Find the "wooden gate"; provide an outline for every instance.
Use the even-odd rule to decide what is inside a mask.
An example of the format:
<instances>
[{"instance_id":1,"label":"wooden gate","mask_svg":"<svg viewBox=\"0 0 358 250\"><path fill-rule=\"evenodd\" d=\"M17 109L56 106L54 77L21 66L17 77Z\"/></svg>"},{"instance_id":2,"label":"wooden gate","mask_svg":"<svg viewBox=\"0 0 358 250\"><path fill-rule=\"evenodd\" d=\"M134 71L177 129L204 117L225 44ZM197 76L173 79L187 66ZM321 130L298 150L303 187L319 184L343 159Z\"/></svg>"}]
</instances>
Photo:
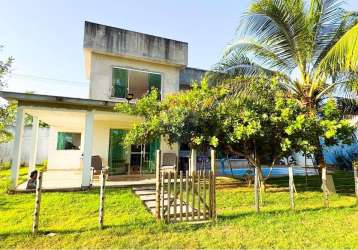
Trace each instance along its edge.
<instances>
[{"instance_id":1,"label":"wooden gate","mask_svg":"<svg viewBox=\"0 0 358 250\"><path fill-rule=\"evenodd\" d=\"M156 217L167 222L196 221L205 221L216 218L216 203L215 180L215 176L214 167L210 170L196 170L191 172L160 170L159 165L160 164L157 160L157 173L156 194ZM157 152L157 159L160 157L160 152Z\"/></svg>"}]
</instances>

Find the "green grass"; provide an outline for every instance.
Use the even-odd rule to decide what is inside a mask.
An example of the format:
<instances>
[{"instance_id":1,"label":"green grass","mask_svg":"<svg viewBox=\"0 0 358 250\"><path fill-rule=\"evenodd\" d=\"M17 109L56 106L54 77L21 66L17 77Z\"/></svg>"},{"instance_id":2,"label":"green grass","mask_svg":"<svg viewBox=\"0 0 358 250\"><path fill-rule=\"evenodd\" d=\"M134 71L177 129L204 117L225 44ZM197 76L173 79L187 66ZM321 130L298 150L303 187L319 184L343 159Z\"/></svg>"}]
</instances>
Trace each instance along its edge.
<instances>
[{"instance_id":1,"label":"green grass","mask_svg":"<svg viewBox=\"0 0 358 250\"><path fill-rule=\"evenodd\" d=\"M295 212L289 211L289 197L285 188L286 182L285 178L269 181L271 186L265 194L263 199L264 205L260 214L254 213L252 189L245 187L217 188L217 204L218 222L201 225L175 224L168 225L156 222L129 189L106 189L105 223L106 227L103 231L97 230L98 222L98 190L68 193L43 193L40 221L40 233L37 237L31 235L32 214L34 203L34 194L23 194L9 195L4 193L0 193L0 248L7 248L358 248L358 207L352 194L346 194L350 190L330 197L330 208L323 208L322 194L314 183L314 178L309 179L312 185L308 192L304 190L305 178L297 178L296 182L299 192L296 196L296 204L297 208ZM6 190L5 184L9 174L9 170L0 170L0 190ZM54 232L55 236L48 236L48 232Z\"/></svg>"}]
</instances>

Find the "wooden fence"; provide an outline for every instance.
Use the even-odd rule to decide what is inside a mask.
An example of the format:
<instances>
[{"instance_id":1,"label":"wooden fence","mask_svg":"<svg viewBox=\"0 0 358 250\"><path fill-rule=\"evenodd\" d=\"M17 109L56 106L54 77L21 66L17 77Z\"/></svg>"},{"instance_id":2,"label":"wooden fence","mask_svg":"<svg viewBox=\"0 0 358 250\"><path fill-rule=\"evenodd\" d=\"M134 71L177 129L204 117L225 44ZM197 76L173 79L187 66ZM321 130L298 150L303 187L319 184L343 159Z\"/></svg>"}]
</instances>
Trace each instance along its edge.
<instances>
[{"instance_id":1,"label":"wooden fence","mask_svg":"<svg viewBox=\"0 0 358 250\"><path fill-rule=\"evenodd\" d=\"M156 197L156 217L167 222L196 221L206 221L212 219L216 220L216 211L215 172L213 167L209 170L194 170L191 172L160 170L160 162L157 160L157 174ZM157 153L157 159L160 159L160 150ZM214 160L211 161L214 165Z\"/></svg>"}]
</instances>

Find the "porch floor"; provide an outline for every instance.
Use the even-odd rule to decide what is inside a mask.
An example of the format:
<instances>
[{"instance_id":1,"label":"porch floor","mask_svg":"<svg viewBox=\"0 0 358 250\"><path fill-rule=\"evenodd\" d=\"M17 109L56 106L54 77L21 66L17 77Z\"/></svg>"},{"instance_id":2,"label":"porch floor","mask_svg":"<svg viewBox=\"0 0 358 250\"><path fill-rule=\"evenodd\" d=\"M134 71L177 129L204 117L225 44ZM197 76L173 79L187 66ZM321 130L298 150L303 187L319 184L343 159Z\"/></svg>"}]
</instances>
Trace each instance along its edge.
<instances>
[{"instance_id":1,"label":"porch floor","mask_svg":"<svg viewBox=\"0 0 358 250\"><path fill-rule=\"evenodd\" d=\"M43 173L43 177L42 188L43 191L78 191L82 190L81 188L82 172L78 170L48 170ZM114 180L106 181L106 187L127 187L144 186L151 185L155 184L155 175L141 175L136 176L115 176ZM16 187L15 192L32 192L35 190L26 190L27 181ZM95 176L92 184L92 188L98 188L100 184L98 179L99 178Z\"/></svg>"}]
</instances>

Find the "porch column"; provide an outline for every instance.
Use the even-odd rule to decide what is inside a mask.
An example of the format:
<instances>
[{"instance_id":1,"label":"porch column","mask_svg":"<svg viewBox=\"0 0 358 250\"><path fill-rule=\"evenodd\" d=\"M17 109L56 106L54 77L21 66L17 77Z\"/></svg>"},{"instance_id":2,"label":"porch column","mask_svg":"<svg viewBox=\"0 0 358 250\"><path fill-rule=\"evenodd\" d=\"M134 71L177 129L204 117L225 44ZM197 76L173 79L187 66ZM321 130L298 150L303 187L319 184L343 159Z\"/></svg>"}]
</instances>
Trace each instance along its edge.
<instances>
[{"instance_id":1,"label":"porch column","mask_svg":"<svg viewBox=\"0 0 358 250\"><path fill-rule=\"evenodd\" d=\"M16 117L15 134L13 148L12 156L11 175L11 188L13 189L18 185L19 170L21 158L21 148L23 136L24 124L24 111L23 107L19 106L17 109Z\"/></svg>"},{"instance_id":2,"label":"porch column","mask_svg":"<svg viewBox=\"0 0 358 250\"><path fill-rule=\"evenodd\" d=\"M89 187L91 183L91 160L92 154L93 134L93 127L94 115L94 111L87 111L86 114L85 128L84 137L84 141L83 160L82 181L82 187Z\"/></svg>"},{"instance_id":3,"label":"porch column","mask_svg":"<svg viewBox=\"0 0 358 250\"><path fill-rule=\"evenodd\" d=\"M29 163L28 176L30 176L30 173L35 170L36 166L37 149L38 139L39 121L38 117L36 117L34 116L33 118L31 136L31 144L29 158Z\"/></svg>"},{"instance_id":4,"label":"porch column","mask_svg":"<svg viewBox=\"0 0 358 250\"><path fill-rule=\"evenodd\" d=\"M193 171L196 171L197 169L197 154L196 149L191 149L190 153L189 168L189 174L191 175Z\"/></svg>"}]
</instances>

